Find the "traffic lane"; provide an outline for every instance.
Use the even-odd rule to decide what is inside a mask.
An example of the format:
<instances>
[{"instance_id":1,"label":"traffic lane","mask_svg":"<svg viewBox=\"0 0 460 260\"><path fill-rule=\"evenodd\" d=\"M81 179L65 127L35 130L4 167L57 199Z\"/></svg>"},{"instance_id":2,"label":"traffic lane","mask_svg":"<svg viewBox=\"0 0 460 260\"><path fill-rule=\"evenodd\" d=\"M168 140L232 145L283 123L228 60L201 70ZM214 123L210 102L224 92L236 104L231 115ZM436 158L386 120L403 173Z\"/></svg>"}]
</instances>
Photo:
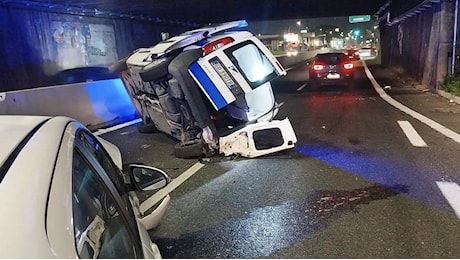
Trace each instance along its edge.
<instances>
[{"instance_id":1,"label":"traffic lane","mask_svg":"<svg viewBox=\"0 0 460 260\"><path fill-rule=\"evenodd\" d=\"M113 143L119 147L124 159L124 163L140 163L159 168L165 171L173 178L180 176L185 171L198 161L195 159L182 159L178 158L173 155L174 150L173 147L178 141L167 135L161 132L145 134L138 132L137 127L138 123L115 131L102 134L101 137Z\"/></svg>"},{"instance_id":2,"label":"traffic lane","mask_svg":"<svg viewBox=\"0 0 460 260\"><path fill-rule=\"evenodd\" d=\"M374 95L369 95L370 85L357 92L333 91L305 92L304 97L297 92L280 94L286 105L281 109L280 118L285 114L290 117L299 138L299 143L295 150L258 159L223 162L213 161L193 177L193 182L184 183L177 191L180 196L173 195L173 202L159 228L151 233L166 258L267 257L308 257L315 252L317 256L336 257L372 256L374 251L376 256L409 257L430 257L458 255L458 244L454 238L458 231L458 221L434 184L426 178L437 174L428 168L425 160L416 156L399 128L395 127L396 119L402 115ZM322 222L316 219L312 209L321 208L322 201L326 210L334 212ZM359 204L351 211L334 211L345 206L344 197ZM347 250L343 250L344 241L355 241L361 242L347 246ZM203 182L196 181L198 177L212 176ZM443 204L441 211L429 204ZM314 194L327 194L318 198ZM416 166L412 165L418 161L423 162ZM334 196L339 198L329 203Z\"/></svg>"},{"instance_id":3,"label":"traffic lane","mask_svg":"<svg viewBox=\"0 0 460 260\"><path fill-rule=\"evenodd\" d=\"M311 157L305 157L292 154L290 159L257 159L223 162L207 165L198 175L205 175L219 173L212 181L198 185L195 178L195 188L189 189L186 184L179 188L183 196L174 197L171 205L158 228L151 233L153 239L159 246L164 258L293 258L338 257L342 258L371 257L391 257L395 258L428 257L459 255L460 251L457 237L460 230L457 220L449 215L436 211L404 195L407 187L399 185L388 187L376 184Z\"/></svg>"},{"instance_id":4,"label":"traffic lane","mask_svg":"<svg viewBox=\"0 0 460 260\"><path fill-rule=\"evenodd\" d=\"M301 249L298 257L309 257L301 254L310 247L319 252L335 252L339 254L343 248L331 246L327 248L310 244L308 240L328 230L330 226L344 226L346 222L341 222L344 216L355 216L354 211L331 216L328 220L327 225L319 226L303 222L297 225L295 221L300 213L294 210L301 208L296 202L313 200L315 192L323 190L355 194L360 194L359 190L391 190L391 192L379 192L392 199L383 199L378 201L389 202L387 212L395 212L408 209L415 212L411 216L431 216L433 209L407 195L404 185L391 185L391 183L379 185L387 180L391 181L395 179L392 175L387 176L385 172L397 173L401 170L397 168L384 168L376 173L372 173L369 169L378 168L379 164L363 156L368 152L372 155L373 149L361 149L362 154L356 153L350 153L346 150L348 143L342 142L344 138L338 133L332 132L336 137L338 144L343 143L343 149L332 140L331 147L336 149L317 150L317 154L309 155L304 151L290 151L258 159L248 160L229 160L229 158L212 159L210 163L177 189L171 193L172 199L172 204L158 229L151 234L158 243L165 257L173 257L210 256L215 252L216 257L227 255L253 256L257 254L261 257L273 254L291 254L296 248L296 244L307 243L305 248ZM450 214L435 211L435 213L442 215L435 218L422 218L422 222L431 227L437 227L438 232L431 232L423 230L406 234L395 233L390 229L386 237L398 236L405 237L397 239L412 241L414 243L426 241L431 245L417 254L431 256L430 252L438 252L432 249L440 247L435 241L443 241L439 238L447 239L445 244L448 248L443 252L457 252L450 249L451 241L448 236L439 236L440 233L450 234L444 228L458 232L449 221L456 219ZM242 204L246 212L254 212L255 216L263 212L262 216L269 220L261 223L259 234L266 232L276 245L275 250L260 250L259 245L252 241L261 237L253 234L251 239L244 240L248 235L247 228L241 229L245 223L250 223L249 226L253 226L253 218L248 217L247 213L242 216L236 205ZM353 96L347 92L348 98L341 99L341 91L317 92L316 93L306 92L305 96L316 100L321 104L333 103L338 99L352 104L365 101L372 104L374 100L364 95ZM271 220L278 215L278 211L285 212L286 208L292 210L287 216L295 216L294 220L284 217L286 226L292 225L301 229L308 229L308 232L297 232L290 241L283 236L278 236L279 231L270 226ZM284 183L271 177L272 175L283 176L283 180L290 180L291 176L303 176L310 177L313 172L320 173L312 180L304 180L294 177L293 182L282 186L286 190L278 192L273 192L273 183ZM375 212L369 205L375 205L375 201L368 204L359 205L357 208L370 216L369 222L364 223L368 228L372 228L372 219L377 218L381 215L380 211ZM279 97L287 99L284 107L280 110L282 115L287 107L294 106L301 100L300 93L296 92ZM238 169L244 177L229 179L233 181L222 182L221 186L217 185L222 176L226 176L229 169ZM347 239L346 235L359 237L363 235L353 228L351 231L338 230L334 237ZM382 235L378 231L375 236L370 237L367 246L367 251L377 250L371 246L377 244ZM368 163L364 164L351 160L348 165L359 165L359 170L353 169L349 170L341 164L348 159L362 159ZM291 187L297 185L307 188L300 188L298 197L284 195L289 193ZM357 186L350 184L350 187L341 187L347 179L356 180L362 185ZM310 136L308 127L304 129L295 128L298 135ZM168 139L165 143L172 141L170 148L165 147L164 155L171 156L174 140ZM378 177L385 176L383 182L369 181L368 175L374 175ZM323 185L331 185L327 188L313 187L307 190L309 183L315 183L315 181ZM349 250L349 252L367 252L356 245ZM210 205L217 205L216 209L205 207L200 207L214 201L220 202ZM242 248L249 248L247 252L233 249L235 242ZM350 142L358 144L361 138L358 133L356 138L349 138ZM252 188L242 189L239 184L256 185L257 189ZM183 163L184 169L196 161L190 161L177 160ZM270 178L263 182L258 182L254 175ZM330 155L338 164L317 155ZM379 113L379 109L363 106L364 111L369 110ZM395 244L390 250L397 253L402 249ZM399 196L410 201L405 204L399 202ZM280 165L283 167L270 167L269 160L273 160L273 164ZM300 161L300 167L292 167L294 161ZM155 143L156 138L149 138L144 141ZM403 249L411 254L415 254L414 249ZM408 229L417 231L416 226L409 225ZM320 106L316 114L327 108ZM169 165L177 165L173 158ZM250 196L246 195L252 190L257 190ZM381 165L391 165L391 161L385 162ZM167 235L156 236L157 231ZM306 112L306 110L299 111L297 106L297 114ZM296 125L298 120L306 120L301 117L294 121ZM420 232L419 239L412 237ZM428 188L426 193L436 193ZM143 157L142 153L131 158ZM328 240L318 244L327 243L331 238L323 238ZM313 128L310 130L316 133L319 129ZM400 193L390 196L394 190ZM296 113L292 113L288 117L293 118ZM342 206L342 201L338 201L338 207ZM375 155L378 159L381 154L377 152ZM137 149L144 142L138 142ZM387 228L376 226L377 230ZM175 201L182 202L177 207ZM318 144L324 144L320 138ZM288 172L288 176L279 174ZM199 199L191 195L200 195ZM229 204L224 204L225 200L229 200ZM308 214L312 220L313 213ZM358 233L341 233L354 231ZM410 222L410 216L409 219L401 222ZM237 166L243 162L242 168ZM395 253L394 257L402 257ZM382 131L377 126L375 130ZM407 169L401 171L407 174ZM389 218L394 215L384 215ZM187 231L188 227L195 229ZM182 205L189 205L188 209ZM311 212L304 208L304 212ZM187 220L181 223L180 219ZM229 191L222 192L225 188ZM413 180L418 174L414 174ZM210 195L205 191L211 191ZM136 131L134 127L133 136ZM226 236L220 234L231 234ZM331 176L329 172L334 172ZM376 184L378 188L373 188ZM275 233L270 233L272 229ZM293 230L286 227L287 230ZM267 197L267 201L263 200ZM174 234L170 236L166 234Z\"/></svg>"},{"instance_id":5,"label":"traffic lane","mask_svg":"<svg viewBox=\"0 0 460 260\"><path fill-rule=\"evenodd\" d=\"M287 69L287 76L280 77L276 79L272 82L272 86L274 90L277 94L290 94L298 92L307 92L312 91L309 86L309 72L310 66L312 61L305 61L295 65L295 66ZM375 92L368 88L367 78L362 67L362 63L359 61L352 61L355 71L353 76L355 84L352 90L355 89L359 89L362 91L366 90L371 91L369 94L375 95ZM338 91L350 91L350 89L346 89L343 85L337 84L339 85L324 86L317 90L316 91L324 92L325 91L329 92Z\"/></svg>"},{"instance_id":6,"label":"traffic lane","mask_svg":"<svg viewBox=\"0 0 460 260\"><path fill-rule=\"evenodd\" d=\"M337 167L347 170L376 183L389 186L403 184L411 187L408 194L419 201L432 207L452 213L451 207L447 204L435 182L439 181L452 180L457 183L460 166L455 156L458 152L458 145L448 140L431 129L421 124L416 120L385 102L377 95L369 81L365 77L361 67L356 74L359 84L351 91L341 87L325 87L313 92L305 90L294 93L282 93L277 96L285 104L280 111L280 117L289 117L297 134L298 142L295 149L300 152L310 156L314 156ZM412 122L430 142L427 148L413 147L399 125L398 121L405 121Z\"/></svg>"}]
</instances>

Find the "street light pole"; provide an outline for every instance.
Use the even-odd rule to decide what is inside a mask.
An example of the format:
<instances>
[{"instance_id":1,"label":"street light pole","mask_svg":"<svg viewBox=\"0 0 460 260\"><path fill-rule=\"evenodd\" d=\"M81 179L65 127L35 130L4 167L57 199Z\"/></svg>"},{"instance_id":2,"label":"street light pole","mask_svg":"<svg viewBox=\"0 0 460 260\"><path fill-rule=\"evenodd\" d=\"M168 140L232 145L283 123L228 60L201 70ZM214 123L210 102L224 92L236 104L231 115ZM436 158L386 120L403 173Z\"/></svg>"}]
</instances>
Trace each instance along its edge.
<instances>
[{"instance_id":1,"label":"street light pole","mask_svg":"<svg viewBox=\"0 0 460 260\"><path fill-rule=\"evenodd\" d=\"M452 49L452 53L451 70L451 74L452 76L455 72L456 50L457 40L458 16L458 6L459 0L456 0L455 2L454 21L454 30Z\"/></svg>"}]
</instances>

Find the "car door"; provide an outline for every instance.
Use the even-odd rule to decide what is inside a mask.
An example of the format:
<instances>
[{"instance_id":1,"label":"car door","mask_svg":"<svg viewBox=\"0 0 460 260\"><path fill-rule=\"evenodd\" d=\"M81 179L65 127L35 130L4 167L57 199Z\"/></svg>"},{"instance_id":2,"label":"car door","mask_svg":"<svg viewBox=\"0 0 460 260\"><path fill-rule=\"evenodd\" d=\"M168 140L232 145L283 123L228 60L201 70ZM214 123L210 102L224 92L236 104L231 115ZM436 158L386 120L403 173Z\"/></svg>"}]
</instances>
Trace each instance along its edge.
<instances>
[{"instance_id":1,"label":"car door","mask_svg":"<svg viewBox=\"0 0 460 260\"><path fill-rule=\"evenodd\" d=\"M76 217L78 212L77 206L88 209L84 212L94 212L93 205L97 205L98 214L93 213L80 219L84 219L83 225L76 234L86 234L80 230L91 228L95 229L90 226L105 223L109 232L96 232L95 235L110 237L111 226L117 226L112 242L108 245L99 245L100 251L98 255L103 257L112 256L119 258L132 258L136 257L161 258L158 247L153 243L144 227L135 216L123 175L114 163L110 156L105 150L100 142L92 135L88 132L84 131L79 131L76 135L74 158L75 170L77 165L83 165L84 174L77 172L73 173L74 182L73 180L74 197L82 204L74 206L74 213L75 223L79 222ZM76 241L79 252L93 252L97 245L87 242L91 236L79 237ZM92 202L84 204L81 202L85 200ZM87 224L88 220L94 220ZM112 252L112 255L108 255L108 252ZM132 246L132 250L127 249ZM78 196L82 196L81 200ZM102 241L110 241L106 239ZM114 254L116 251L118 255Z\"/></svg>"}]
</instances>

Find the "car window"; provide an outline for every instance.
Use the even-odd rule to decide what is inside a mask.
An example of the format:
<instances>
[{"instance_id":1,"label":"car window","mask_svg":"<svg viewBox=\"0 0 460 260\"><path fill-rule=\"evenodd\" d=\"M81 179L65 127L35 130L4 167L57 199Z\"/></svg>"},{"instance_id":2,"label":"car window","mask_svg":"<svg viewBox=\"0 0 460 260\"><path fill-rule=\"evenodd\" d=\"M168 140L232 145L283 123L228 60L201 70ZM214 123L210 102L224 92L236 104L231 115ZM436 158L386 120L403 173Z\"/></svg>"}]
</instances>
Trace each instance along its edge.
<instances>
[{"instance_id":1,"label":"car window","mask_svg":"<svg viewBox=\"0 0 460 260\"><path fill-rule=\"evenodd\" d=\"M343 60L344 60L345 55L343 54L330 54L326 55L318 55L317 60L323 62L327 64L336 64Z\"/></svg>"},{"instance_id":2,"label":"car window","mask_svg":"<svg viewBox=\"0 0 460 260\"><path fill-rule=\"evenodd\" d=\"M126 194L124 180L121 172L113 162L108 153L104 149L102 145L97 141L97 139L88 133L81 130L77 135L80 141L84 144L86 149L90 152L99 163L105 171L115 185L119 194Z\"/></svg>"},{"instance_id":3,"label":"car window","mask_svg":"<svg viewBox=\"0 0 460 260\"><path fill-rule=\"evenodd\" d=\"M73 219L76 245L78 254L80 258L136 258L134 244L128 232L128 228L117 208L111 194L108 189L97 175L95 171L75 147L73 158L73 173L72 178L73 200Z\"/></svg>"},{"instance_id":4,"label":"car window","mask_svg":"<svg viewBox=\"0 0 460 260\"><path fill-rule=\"evenodd\" d=\"M272 64L267 58L261 50L254 44L249 41L248 42L244 42L232 47L225 51L227 55L229 55L231 59L239 69L248 81L252 88L255 88L266 82L276 75L276 71Z\"/></svg>"}]
</instances>

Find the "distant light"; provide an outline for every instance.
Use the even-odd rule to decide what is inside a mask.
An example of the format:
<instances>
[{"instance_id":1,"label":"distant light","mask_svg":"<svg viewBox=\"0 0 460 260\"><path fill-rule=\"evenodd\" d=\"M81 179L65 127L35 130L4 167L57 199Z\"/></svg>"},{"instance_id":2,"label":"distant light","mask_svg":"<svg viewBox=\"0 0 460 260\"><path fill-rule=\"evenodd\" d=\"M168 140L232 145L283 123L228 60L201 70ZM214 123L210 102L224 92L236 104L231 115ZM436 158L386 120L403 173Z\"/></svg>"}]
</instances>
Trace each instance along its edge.
<instances>
[{"instance_id":1,"label":"distant light","mask_svg":"<svg viewBox=\"0 0 460 260\"><path fill-rule=\"evenodd\" d=\"M284 35L284 39L288 42L299 42L299 35L297 34L289 33L291 34L286 34Z\"/></svg>"},{"instance_id":2,"label":"distant light","mask_svg":"<svg viewBox=\"0 0 460 260\"><path fill-rule=\"evenodd\" d=\"M301 25L301 21L297 21L297 25L300 26Z\"/></svg>"}]
</instances>

